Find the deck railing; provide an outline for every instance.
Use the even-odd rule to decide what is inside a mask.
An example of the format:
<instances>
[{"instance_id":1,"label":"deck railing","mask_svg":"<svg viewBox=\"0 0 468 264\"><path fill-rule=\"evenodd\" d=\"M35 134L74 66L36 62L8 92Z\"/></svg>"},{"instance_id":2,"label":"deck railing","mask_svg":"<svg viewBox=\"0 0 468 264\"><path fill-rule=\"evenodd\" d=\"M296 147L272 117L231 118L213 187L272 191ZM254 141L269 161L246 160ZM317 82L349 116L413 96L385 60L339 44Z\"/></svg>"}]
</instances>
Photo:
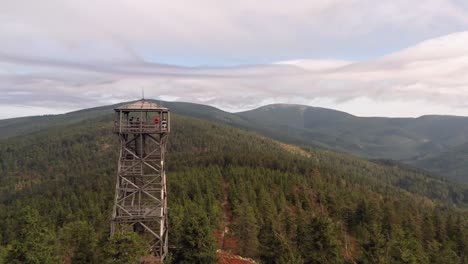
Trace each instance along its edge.
<instances>
[{"instance_id":1,"label":"deck railing","mask_svg":"<svg viewBox=\"0 0 468 264\"><path fill-rule=\"evenodd\" d=\"M158 133L169 132L169 127L167 121L161 121L161 122L157 124L144 122L123 122L115 121L114 124L114 132L121 133Z\"/></svg>"}]
</instances>

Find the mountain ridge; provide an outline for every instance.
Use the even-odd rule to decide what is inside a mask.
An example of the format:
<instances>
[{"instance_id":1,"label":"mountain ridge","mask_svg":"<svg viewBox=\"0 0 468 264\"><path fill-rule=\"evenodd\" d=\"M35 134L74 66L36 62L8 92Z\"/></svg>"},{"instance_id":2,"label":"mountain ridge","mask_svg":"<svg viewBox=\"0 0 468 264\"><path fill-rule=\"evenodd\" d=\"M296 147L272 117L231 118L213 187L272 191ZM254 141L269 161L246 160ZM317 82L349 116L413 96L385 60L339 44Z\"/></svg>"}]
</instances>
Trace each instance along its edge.
<instances>
[{"instance_id":1,"label":"mountain ridge","mask_svg":"<svg viewBox=\"0 0 468 264\"><path fill-rule=\"evenodd\" d=\"M440 115L427 115L415 118L359 117L340 111L324 108L293 104L271 104L247 111L232 113L210 106L185 102L169 102L154 100L156 102L168 107L175 113L229 125L235 127L253 131L284 142L296 145L318 147L351 154L370 159L391 159L434 172L444 177L462 182L468 182L468 176L460 176L460 172L443 171L441 167L428 166L430 158L468 142L468 117ZM104 115L120 104L116 104L56 115L51 115L0 120L0 139L44 129L53 126L55 122L66 122L70 124L83 120L83 116L92 117Z\"/></svg>"}]
</instances>

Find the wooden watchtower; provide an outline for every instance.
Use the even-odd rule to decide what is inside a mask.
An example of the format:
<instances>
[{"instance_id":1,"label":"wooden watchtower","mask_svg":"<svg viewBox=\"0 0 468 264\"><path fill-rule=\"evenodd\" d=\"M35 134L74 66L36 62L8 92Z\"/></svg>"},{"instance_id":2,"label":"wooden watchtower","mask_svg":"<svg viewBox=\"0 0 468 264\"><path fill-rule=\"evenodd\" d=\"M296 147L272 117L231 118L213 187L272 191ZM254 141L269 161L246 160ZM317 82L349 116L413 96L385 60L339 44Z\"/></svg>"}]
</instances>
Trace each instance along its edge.
<instances>
[{"instance_id":1,"label":"wooden watchtower","mask_svg":"<svg viewBox=\"0 0 468 264\"><path fill-rule=\"evenodd\" d=\"M132 103L115 108L114 131L119 137L121 146L118 167L118 172L115 193L114 206L111 225L111 235L120 232L135 232L141 235L148 243L148 250L162 262L167 255L168 243L167 208L166 181L164 158L168 136L170 132L170 110L147 100L143 99Z\"/></svg>"}]
</instances>

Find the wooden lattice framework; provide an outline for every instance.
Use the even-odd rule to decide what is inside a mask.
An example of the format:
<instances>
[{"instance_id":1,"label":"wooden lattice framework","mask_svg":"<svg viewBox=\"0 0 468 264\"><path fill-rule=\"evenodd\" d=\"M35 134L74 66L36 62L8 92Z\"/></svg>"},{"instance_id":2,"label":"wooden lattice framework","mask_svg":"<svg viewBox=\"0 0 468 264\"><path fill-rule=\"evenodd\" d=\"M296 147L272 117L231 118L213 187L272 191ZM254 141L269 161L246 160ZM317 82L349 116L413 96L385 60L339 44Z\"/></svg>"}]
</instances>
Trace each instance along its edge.
<instances>
[{"instance_id":1,"label":"wooden lattice framework","mask_svg":"<svg viewBox=\"0 0 468 264\"><path fill-rule=\"evenodd\" d=\"M164 161L167 139L170 132L170 114L168 109L143 99L133 103L115 108L114 131L119 137L121 146L118 167L118 171L115 192L114 206L111 225L111 235L120 232L138 232L148 243L148 250L159 259L163 261L167 254L168 246L167 199L165 166Z\"/></svg>"}]
</instances>

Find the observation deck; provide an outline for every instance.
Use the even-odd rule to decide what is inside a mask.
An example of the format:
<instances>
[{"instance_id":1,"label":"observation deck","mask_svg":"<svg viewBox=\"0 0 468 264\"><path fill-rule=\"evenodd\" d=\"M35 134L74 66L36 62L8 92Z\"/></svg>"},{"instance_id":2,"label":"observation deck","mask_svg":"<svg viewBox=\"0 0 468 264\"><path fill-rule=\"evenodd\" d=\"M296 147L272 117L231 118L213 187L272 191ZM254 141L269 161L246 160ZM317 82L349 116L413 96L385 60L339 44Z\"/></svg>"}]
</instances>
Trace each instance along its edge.
<instances>
[{"instance_id":1,"label":"observation deck","mask_svg":"<svg viewBox=\"0 0 468 264\"><path fill-rule=\"evenodd\" d=\"M115 108L114 126L113 131L120 134L153 134L170 133L170 115L168 109L150 101L142 99L142 100Z\"/></svg>"}]
</instances>

